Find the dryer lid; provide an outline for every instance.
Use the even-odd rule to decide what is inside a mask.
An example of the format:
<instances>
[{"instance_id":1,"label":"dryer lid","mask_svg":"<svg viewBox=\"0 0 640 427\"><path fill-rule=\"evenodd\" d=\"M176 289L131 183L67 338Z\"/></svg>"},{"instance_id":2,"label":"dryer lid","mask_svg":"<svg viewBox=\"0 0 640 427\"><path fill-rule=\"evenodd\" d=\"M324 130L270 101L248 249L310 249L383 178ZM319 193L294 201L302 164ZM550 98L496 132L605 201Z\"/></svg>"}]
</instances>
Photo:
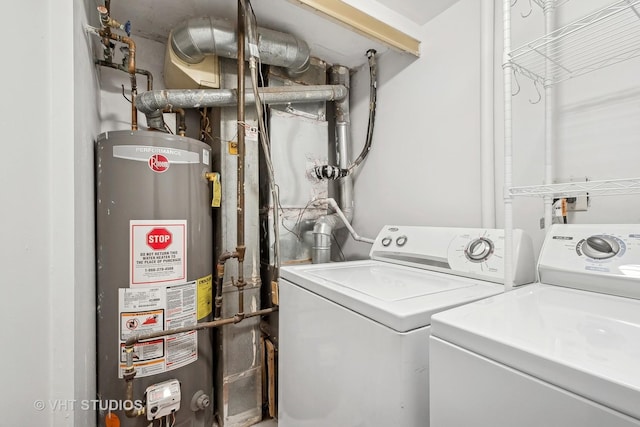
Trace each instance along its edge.
<instances>
[{"instance_id":1,"label":"dryer lid","mask_svg":"<svg viewBox=\"0 0 640 427\"><path fill-rule=\"evenodd\" d=\"M400 332L404 332L429 325L432 314L455 306L493 295L502 291L502 286L487 282L378 261L369 260L327 264L308 265L283 268L281 274L283 278L299 286L393 329Z\"/></svg>"},{"instance_id":2,"label":"dryer lid","mask_svg":"<svg viewBox=\"0 0 640 427\"><path fill-rule=\"evenodd\" d=\"M636 418L640 418L640 300L631 299L554 286L536 284L435 315L432 324L432 335L520 371Z\"/></svg>"}]
</instances>

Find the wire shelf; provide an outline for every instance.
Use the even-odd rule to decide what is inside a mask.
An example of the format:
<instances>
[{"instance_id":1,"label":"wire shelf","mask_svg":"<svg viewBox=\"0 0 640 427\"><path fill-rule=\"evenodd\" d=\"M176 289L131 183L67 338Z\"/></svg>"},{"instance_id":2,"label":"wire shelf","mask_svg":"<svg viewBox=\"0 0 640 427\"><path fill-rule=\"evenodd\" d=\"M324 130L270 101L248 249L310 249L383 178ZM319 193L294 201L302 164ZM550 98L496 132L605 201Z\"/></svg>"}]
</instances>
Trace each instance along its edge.
<instances>
[{"instance_id":1,"label":"wire shelf","mask_svg":"<svg viewBox=\"0 0 640 427\"><path fill-rule=\"evenodd\" d=\"M621 195L636 194L640 193L640 178L579 182L562 183L558 184L515 187L509 189L510 196L540 196L569 197L589 193L589 195Z\"/></svg>"},{"instance_id":2,"label":"wire shelf","mask_svg":"<svg viewBox=\"0 0 640 427\"><path fill-rule=\"evenodd\" d=\"M563 27L510 52L510 63L516 71L547 86L603 68L607 66L640 56L640 0L620 0L609 6ZM534 0L538 4L545 2L542 0Z\"/></svg>"},{"instance_id":3,"label":"wire shelf","mask_svg":"<svg viewBox=\"0 0 640 427\"><path fill-rule=\"evenodd\" d=\"M571 0L550 0L552 7L558 7L566 3ZM533 0L534 4L535 2L539 7L544 9L546 1L548 0Z\"/></svg>"}]
</instances>

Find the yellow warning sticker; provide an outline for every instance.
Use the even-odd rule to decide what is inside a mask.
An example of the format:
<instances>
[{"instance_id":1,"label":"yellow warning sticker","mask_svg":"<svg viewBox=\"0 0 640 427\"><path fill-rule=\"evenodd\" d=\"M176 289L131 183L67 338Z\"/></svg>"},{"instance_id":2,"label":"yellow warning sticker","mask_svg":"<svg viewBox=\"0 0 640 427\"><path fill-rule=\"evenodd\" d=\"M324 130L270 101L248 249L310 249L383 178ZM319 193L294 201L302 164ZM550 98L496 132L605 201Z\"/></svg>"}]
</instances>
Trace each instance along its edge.
<instances>
[{"instance_id":1,"label":"yellow warning sticker","mask_svg":"<svg viewBox=\"0 0 640 427\"><path fill-rule=\"evenodd\" d=\"M206 317L211 314L213 305L212 286L212 274L197 280L197 319L200 320Z\"/></svg>"},{"instance_id":2,"label":"yellow warning sticker","mask_svg":"<svg viewBox=\"0 0 640 427\"><path fill-rule=\"evenodd\" d=\"M228 150L230 155L238 155L238 143L235 141L230 141L228 144Z\"/></svg>"},{"instance_id":3,"label":"yellow warning sticker","mask_svg":"<svg viewBox=\"0 0 640 427\"><path fill-rule=\"evenodd\" d=\"M219 173L215 173L215 177L213 181L213 189L212 202L211 206L214 207L220 207L221 205L221 200L222 192L220 179L220 175Z\"/></svg>"}]
</instances>

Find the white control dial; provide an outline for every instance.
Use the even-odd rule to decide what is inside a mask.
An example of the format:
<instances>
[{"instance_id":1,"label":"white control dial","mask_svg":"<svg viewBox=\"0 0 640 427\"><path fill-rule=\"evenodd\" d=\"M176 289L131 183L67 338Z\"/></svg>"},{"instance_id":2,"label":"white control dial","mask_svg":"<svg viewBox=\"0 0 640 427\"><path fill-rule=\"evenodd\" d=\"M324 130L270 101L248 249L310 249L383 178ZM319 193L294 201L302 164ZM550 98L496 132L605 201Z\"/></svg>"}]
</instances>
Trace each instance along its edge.
<instances>
[{"instance_id":1,"label":"white control dial","mask_svg":"<svg viewBox=\"0 0 640 427\"><path fill-rule=\"evenodd\" d=\"M493 253L494 247L493 243L490 239L483 237L472 240L465 249L465 254L468 259L473 262L482 262L488 259L489 256Z\"/></svg>"},{"instance_id":2,"label":"white control dial","mask_svg":"<svg viewBox=\"0 0 640 427\"><path fill-rule=\"evenodd\" d=\"M620 250L620 246L617 241L609 236L597 235L592 235L584 241L581 247L583 253L590 258L595 259L607 259L616 255Z\"/></svg>"}]
</instances>

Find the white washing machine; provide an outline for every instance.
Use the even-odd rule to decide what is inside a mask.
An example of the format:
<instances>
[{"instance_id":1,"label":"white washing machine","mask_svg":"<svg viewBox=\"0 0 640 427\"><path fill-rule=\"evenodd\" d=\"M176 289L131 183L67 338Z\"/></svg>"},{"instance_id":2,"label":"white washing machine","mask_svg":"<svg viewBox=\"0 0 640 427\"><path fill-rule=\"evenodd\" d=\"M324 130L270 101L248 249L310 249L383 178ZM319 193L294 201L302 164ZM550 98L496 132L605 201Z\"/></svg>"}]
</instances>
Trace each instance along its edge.
<instances>
[{"instance_id":1,"label":"white washing machine","mask_svg":"<svg viewBox=\"0 0 640 427\"><path fill-rule=\"evenodd\" d=\"M504 235L502 230L385 226L377 237L370 253L371 260L286 267L281 270L279 329L278 423L280 427L325 427L428 426L428 343L431 314L502 292ZM531 240L517 230L515 247L517 266L514 270L514 279L519 283L533 282L535 269Z\"/></svg>"},{"instance_id":2,"label":"white washing machine","mask_svg":"<svg viewBox=\"0 0 640 427\"><path fill-rule=\"evenodd\" d=\"M627 427L640 425L640 225L556 225L551 228L542 247L538 269L541 282L433 316L431 343L431 427L438 427L535 427Z\"/></svg>"}]
</instances>

